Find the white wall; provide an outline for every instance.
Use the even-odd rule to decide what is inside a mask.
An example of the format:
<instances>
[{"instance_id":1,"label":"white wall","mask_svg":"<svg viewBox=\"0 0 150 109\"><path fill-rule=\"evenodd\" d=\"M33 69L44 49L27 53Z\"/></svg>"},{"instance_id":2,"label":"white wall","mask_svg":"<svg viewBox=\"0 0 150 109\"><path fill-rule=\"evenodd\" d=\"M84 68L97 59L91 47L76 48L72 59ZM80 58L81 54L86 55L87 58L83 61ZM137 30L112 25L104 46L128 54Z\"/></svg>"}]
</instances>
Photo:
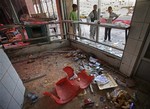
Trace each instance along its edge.
<instances>
[{"instance_id":1,"label":"white wall","mask_svg":"<svg viewBox=\"0 0 150 109\"><path fill-rule=\"evenodd\" d=\"M14 68L9 59L3 50L3 49L0 48L0 109L21 109L22 107L22 106L24 99L25 88L15 69Z\"/></svg>"}]
</instances>

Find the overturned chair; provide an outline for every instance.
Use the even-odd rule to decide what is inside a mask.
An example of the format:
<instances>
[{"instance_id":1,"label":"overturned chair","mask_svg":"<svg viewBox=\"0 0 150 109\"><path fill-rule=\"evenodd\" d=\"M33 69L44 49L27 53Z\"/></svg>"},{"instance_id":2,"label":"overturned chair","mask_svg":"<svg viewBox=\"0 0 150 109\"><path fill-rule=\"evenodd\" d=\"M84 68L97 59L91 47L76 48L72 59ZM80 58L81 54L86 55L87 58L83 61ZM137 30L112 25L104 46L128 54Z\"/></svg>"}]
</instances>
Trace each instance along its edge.
<instances>
[{"instance_id":1,"label":"overturned chair","mask_svg":"<svg viewBox=\"0 0 150 109\"><path fill-rule=\"evenodd\" d=\"M67 77L60 79L55 85L55 87L56 95L52 94L54 93L48 92L44 92L43 94L52 98L56 101L56 103L60 104L64 104L70 101L77 96L80 92L82 90L88 87L94 78L95 77L87 75L86 71L84 70L83 70L79 73L77 74L77 78L75 78L71 80L69 79L74 76L74 72L73 68L72 68L68 66L62 69L66 72L64 73L67 73Z\"/></svg>"},{"instance_id":2,"label":"overturned chair","mask_svg":"<svg viewBox=\"0 0 150 109\"><path fill-rule=\"evenodd\" d=\"M49 96L55 100L56 102L56 103L60 104L64 104L72 100L80 91L81 90L79 86L77 85L72 85L69 80L65 77L66 78L63 78L56 83L55 86L55 90L57 94L57 95L52 94L51 92L44 92L43 94L47 96Z\"/></svg>"},{"instance_id":3,"label":"overturned chair","mask_svg":"<svg viewBox=\"0 0 150 109\"><path fill-rule=\"evenodd\" d=\"M84 70L81 71L77 74L77 78L73 80L70 80L71 83L75 85L75 84L79 85L81 89L84 89L88 87L94 78L94 76L91 76L87 75L86 71ZM68 66L67 65L64 69L63 67L64 72L67 74L68 78L70 78L74 75L74 71L72 67Z\"/></svg>"}]
</instances>

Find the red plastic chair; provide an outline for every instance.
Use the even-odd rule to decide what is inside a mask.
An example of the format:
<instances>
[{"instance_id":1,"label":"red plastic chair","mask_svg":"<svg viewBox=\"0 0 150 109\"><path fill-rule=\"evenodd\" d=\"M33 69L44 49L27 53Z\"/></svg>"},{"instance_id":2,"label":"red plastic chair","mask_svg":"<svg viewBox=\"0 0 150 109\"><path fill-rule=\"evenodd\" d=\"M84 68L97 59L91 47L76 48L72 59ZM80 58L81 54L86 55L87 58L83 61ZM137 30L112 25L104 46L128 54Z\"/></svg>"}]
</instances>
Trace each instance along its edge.
<instances>
[{"instance_id":1,"label":"red plastic chair","mask_svg":"<svg viewBox=\"0 0 150 109\"><path fill-rule=\"evenodd\" d=\"M68 66L67 66L62 69L67 73L67 75L70 79L74 74L74 69L72 67Z\"/></svg>"},{"instance_id":2,"label":"red plastic chair","mask_svg":"<svg viewBox=\"0 0 150 109\"><path fill-rule=\"evenodd\" d=\"M81 89L85 89L87 86L88 88L88 86L92 81L94 78L94 76L91 76L87 75L86 71L84 70L81 71L81 72L76 75L78 75L78 79L72 80L69 81L74 85L77 84L79 85ZM73 68L72 68L68 66L62 69L67 73L67 74L69 78L73 76L71 75L74 75L73 70L74 72Z\"/></svg>"},{"instance_id":3,"label":"red plastic chair","mask_svg":"<svg viewBox=\"0 0 150 109\"><path fill-rule=\"evenodd\" d=\"M78 82L79 80L79 85L81 89L84 89L88 87L94 78L94 76L90 76L88 75L87 74L85 70L82 70L81 72L77 74L79 79Z\"/></svg>"},{"instance_id":4,"label":"red plastic chair","mask_svg":"<svg viewBox=\"0 0 150 109\"><path fill-rule=\"evenodd\" d=\"M43 94L47 96L49 96L55 100L57 102L55 103L62 104L66 103L72 100L80 91L80 87L77 85L72 85L69 80L65 77L66 78L64 78L60 80L56 83L55 88L57 95L56 96L53 94L49 92L44 92Z\"/></svg>"}]
</instances>

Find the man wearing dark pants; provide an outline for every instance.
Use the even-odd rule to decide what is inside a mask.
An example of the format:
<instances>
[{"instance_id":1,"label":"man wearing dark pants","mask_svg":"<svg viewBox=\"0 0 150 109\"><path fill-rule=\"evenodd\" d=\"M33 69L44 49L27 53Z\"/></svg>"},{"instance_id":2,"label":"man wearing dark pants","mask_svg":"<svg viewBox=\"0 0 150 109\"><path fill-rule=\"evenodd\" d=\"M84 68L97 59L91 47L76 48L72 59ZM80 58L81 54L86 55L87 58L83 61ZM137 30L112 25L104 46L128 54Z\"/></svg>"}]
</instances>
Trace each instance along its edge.
<instances>
[{"instance_id":1,"label":"man wearing dark pants","mask_svg":"<svg viewBox=\"0 0 150 109\"><path fill-rule=\"evenodd\" d=\"M111 32L111 28L105 28L105 34L104 41L106 41L107 40L107 36L108 36L108 41L111 41L111 35L110 37Z\"/></svg>"},{"instance_id":2,"label":"man wearing dark pants","mask_svg":"<svg viewBox=\"0 0 150 109\"><path fill-rule=\"evenodd\" d=\"M98 18L97 5L95 5L94 4L93 9L88 16L88 22L93 22L94 24L99 23ZM97 30L97 26L94 25L90 25L90 39L95 39L95 35Z\"/></svg>"},{"instance_id":3,"label":"man wearing dark pants","mask_svg":"<svg viewBox=\"0 0 150 109\"><path fill-rule=\"evenodd\" d=\"M112 11L112 7L110 5L108 8L109 18L107 19L105 19L107 23L111 23L109 24L113 23L111 22L117 19L118 17L119 16ZM108 36L108 41L112 42L111 41L111 28L107 27L105 28L105 32L104 43L107 39Z\"/></svg>"}]
</instances>

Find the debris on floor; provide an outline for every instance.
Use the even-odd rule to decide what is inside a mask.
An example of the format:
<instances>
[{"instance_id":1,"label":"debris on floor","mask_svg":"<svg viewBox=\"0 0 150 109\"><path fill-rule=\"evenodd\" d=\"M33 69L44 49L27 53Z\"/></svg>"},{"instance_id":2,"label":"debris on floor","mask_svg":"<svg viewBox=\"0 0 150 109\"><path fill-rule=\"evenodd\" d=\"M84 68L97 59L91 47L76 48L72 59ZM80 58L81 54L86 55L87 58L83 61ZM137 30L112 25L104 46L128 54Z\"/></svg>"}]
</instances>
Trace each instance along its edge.
<instances>
[{"instance_id":1,"label":"debris on floor","mask_svg":"<svg viewBox=\"0 0 150 109\"><path fill-rule=\"evenodd\" d=\"M98 85L98 87L100 90L109 89L109 88L114 88L114 87L117 87L118 86L117 83L115 81L112 76L106 73L106 74L102 74L98 79L95 80L97 81L97 85ZM98 80L98 81L97 80Z\"/></svg>"},{"instance_id":2,"label":"debris on floor","mask_svg":"<svg viewBox=\"0 0 150 109\"><path fill-rule=\"evenodd\" d=\"M78 95L79 96L83 96L87 94L87 91L85 89L81 91Z\"/></svg>"},{"instance_id":3,"label":"debris on floor","mask_svg":"<svg viewBox=\"0 0 150 109\"><path fill-rule=\"evenodd\" d=\"M38 100L38 95L34 94L36 93L29 92L27 95L27 98L30 100L31 104L32 104L36 103Z\"/></svg>"},{"instance_id":4,"label":"debris on floor","mask_svg":"<svg viewBox=\"0 0 150 109\"><path fill-rule=\"evenodd\" d=\"M90 86L89 85L91 93L95 93L94 92L92 85L91 83Z\"/></svg>"},{"instance_id":5,"label":"debris on floor","mask_svg":"<svg viewBox=\"0 0 150 109\"><path fill-rule=\"evenodd\" d=\"M130 109L128 108L133 107L133 101L131 97L127 92L127 91L119 89L118 87L117 90L116 88L113 92L112 91L110 95L111 95L112 102L114 103L115 107L123 109Z\"/></svg>"},{"instance_id":6,"label":"debris on floor","mask_svg":"<svg viewBox=\"0 0 150 109\"><path fill-rule=\"evenodd\" d=\"M26 100L24 104L23 109L51 109L55 108L58 109L70 109L88 108L97 109L95 108L106 109L117 109L115 108L124 109L134 109L135 105L135 101L131 95L133 94L134 90L130 89L135 86L135 82L122 76L117 73L118 71L99 59L95 56L89 53L88 54L78 49L69 48L68 50L64 48L65 49L50 51L42 52L38 54L30 54L27 58L22 61L18 58L13 58L20 61L14 63L14 66L23 81L26 88L29 92L34 92L39 95L37 96L30 97L35 94L30 93ZM43 96L43 92L47 91L53 94L57 94L56 90L56 83L63 78L67 77L69 75L66 73L64 73L63 68L69 65L73 70L73 74L74 72L78 77L68 81L76 81L71 84L79 84L80 88L83 89L77 96L68 103L60 107L54 100L49 97ZM90 80L90 82L86 81L86 78L89 76L94 77L95 80ZM33 105L28 104L27 100L30 100L37 103ZM85 82L87 82L85 88ZM69 89L70 90L73 92L73 90ZM38 102L35 101L38 99Z\"/></svg>"},{"instance_id":7,"label":"debris on floor","mask_svg":"<svg viewBox=\"0 0 150 109\"><path fill-rule=\"evenodd\" d=\"M104 74L100 74L102 75L98 75L97 78L96 76L94 80L97 82L99 82L100 85L104 85L108 83L109 81L109 80Z\"/></svg>"},{"instance_id":8,"label":"debris on floor","mask_svg":"<svg viewBox=\"0 0 150 109\"><path fill-rule=\"evenodd\" d=\"M95 102L93 101L89 98L88 99L84 99L84 103L82 107L83 108L88 108L93 107Z\"/></svg>"}]
</instances>

